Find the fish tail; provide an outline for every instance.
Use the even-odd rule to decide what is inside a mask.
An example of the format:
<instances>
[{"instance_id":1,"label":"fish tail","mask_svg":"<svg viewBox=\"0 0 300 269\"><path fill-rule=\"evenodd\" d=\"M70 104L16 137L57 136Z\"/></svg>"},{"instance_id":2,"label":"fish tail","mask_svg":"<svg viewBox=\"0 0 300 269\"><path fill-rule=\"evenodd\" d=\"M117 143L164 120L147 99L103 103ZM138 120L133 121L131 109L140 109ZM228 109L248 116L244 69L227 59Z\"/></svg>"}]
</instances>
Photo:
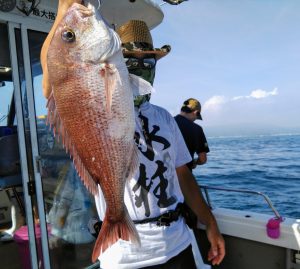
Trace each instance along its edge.
<instances>
[{"instance_id":1,"label":"fish tail","mask_svg":"<svg viewBox=\"0 0 300 269\"><path fill-rule=\"evenodd\" d=\"M99 235L94 246L92 257L92 262L96 261L100 255L102 253L110 246L115 243L118 239L122 239L128 241L130 241L136 245L140 245L140 239L138 233L134 224L126 210L125 217L118 221L114 222L109 221L105 216Z\"/></svg>"}]
</instances>

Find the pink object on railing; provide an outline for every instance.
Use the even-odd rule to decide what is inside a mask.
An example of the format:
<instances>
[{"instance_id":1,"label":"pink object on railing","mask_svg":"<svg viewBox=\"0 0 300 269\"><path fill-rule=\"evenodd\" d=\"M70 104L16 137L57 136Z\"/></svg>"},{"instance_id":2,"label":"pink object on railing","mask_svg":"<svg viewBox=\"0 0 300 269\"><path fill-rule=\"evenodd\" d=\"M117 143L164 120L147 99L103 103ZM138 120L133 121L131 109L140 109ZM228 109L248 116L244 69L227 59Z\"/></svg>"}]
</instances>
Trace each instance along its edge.
<instances>
[{"instance_id":1,"label":"pink object on railing","mask_svg":"<svg viewBox=\"0 0 300 269\"><path fill-rule=\"evenodd\" d=\"M282 222L282 218L270 218L266 226L267 234L270 238L276 239L280 237L280 223Z\"/></svg>"}]
</instances>

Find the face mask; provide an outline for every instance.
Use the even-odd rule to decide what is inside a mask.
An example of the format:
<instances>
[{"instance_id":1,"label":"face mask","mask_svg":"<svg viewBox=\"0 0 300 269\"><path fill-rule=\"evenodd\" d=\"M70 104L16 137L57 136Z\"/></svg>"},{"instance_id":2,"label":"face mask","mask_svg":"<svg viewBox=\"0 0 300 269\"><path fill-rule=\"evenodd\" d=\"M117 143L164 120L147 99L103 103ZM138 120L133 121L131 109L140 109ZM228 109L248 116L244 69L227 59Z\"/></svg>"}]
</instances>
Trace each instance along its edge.
<instances>
[{"instance_id":1,"label":"face mask","mask_svg":"<svg viewBox=\"0 0 300 269\"><path fill-rule=\"evenodd\" d=\"M134 106L138 107L145 102L150 100L151 94L148 94L144 95L136 96L134 99Z\"/></svg>"},{"instance_id":2,"label":"face mask","mask_svg":"<svg viewBox=\"0 0 300 269\"><path fill-rule=\"evenodd\" d=\"M154 81L155 75L155 68L148 69L140 68L135 68L133 69L128 69L129 73L133 74L142 78L149 82L152 86Z\"/></svg>"}]
</instances>

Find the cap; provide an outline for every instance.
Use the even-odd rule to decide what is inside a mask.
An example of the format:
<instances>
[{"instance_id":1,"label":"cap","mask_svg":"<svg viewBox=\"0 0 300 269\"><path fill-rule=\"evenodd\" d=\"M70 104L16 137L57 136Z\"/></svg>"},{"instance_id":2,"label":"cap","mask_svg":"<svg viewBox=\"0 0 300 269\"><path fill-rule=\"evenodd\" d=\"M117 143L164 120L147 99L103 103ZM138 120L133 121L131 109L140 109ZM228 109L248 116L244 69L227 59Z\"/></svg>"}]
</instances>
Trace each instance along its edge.
<instances>
[{"instance_id":1,"label":"cap","mask_svg":"<svg viewBox=\"0 0 300 269\"><path fill-rule=\"evenodd\" d=\"M201 110L201 106L200 102L196 99L192 98L190 98L185 101L184 102L182 106L181 111L183 111L189 113L194 112L192 111L198 110L199 112L198 116L197 114L197 119L203 120L200 112Z\"/></svg>"},{"instance_id":2,"label":"cap","mask_svg":"<svg viewBox=\"0 0 300 269\"><path fill-rule=\"evenodd\" d=\"M154 54L156 59L157 60L165 56L170 52L171 48L168 44L160 48L154 48L152 39L150 31L147 25L144 21L136 20L131 20L126 23L118 28L116 31L120 37L122 44L123 50L123 54L126 56L137 54Z\"/></svg>"}]
</instances>

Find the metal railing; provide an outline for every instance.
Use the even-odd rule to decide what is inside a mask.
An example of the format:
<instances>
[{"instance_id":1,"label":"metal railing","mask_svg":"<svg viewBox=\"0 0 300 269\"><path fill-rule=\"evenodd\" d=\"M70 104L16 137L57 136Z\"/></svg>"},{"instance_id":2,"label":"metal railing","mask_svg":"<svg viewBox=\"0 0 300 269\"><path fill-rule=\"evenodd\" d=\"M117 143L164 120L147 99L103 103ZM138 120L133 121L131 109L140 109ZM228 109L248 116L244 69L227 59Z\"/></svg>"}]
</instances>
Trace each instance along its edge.
<instances>
[{"instance_id":1,"label":"metal railing","mask_svg":"<svg viewBox=\"0 0 300 269\"><path fill-rule=\"evenodd\" d=\"M274 213L277 219L281 219L282 218L279 213L273 205L271 201L268 196L263 193L258 191L254 191L245 189L236 189L220 187L216 187L204 185L201 185L200 188L204 190L206 200L209 206L212 208L212 206L208 191L209 190L214 190L230 192L246 193L256 195L262 196L269 206Z\"/></svg>"}]
</instances>

